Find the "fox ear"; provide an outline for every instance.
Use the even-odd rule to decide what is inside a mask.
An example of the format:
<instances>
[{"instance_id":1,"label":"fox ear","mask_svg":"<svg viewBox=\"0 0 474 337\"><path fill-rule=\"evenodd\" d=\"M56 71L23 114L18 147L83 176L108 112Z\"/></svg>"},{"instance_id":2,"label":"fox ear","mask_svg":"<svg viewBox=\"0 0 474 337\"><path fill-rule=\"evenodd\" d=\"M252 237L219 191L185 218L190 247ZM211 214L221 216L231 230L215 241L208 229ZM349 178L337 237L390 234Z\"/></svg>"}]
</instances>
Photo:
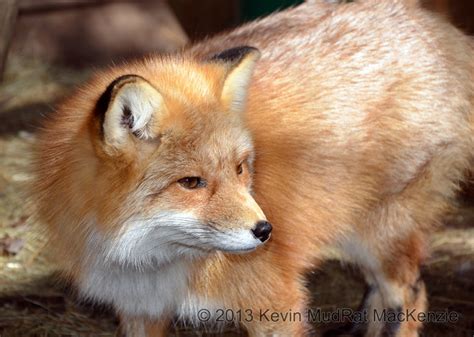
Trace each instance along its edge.
<instances>
[{"instance_id":1,"label":"fox ear","mask_svg":"<svg viewBox=\"0 0 474 337\"><path fill-rule=\"evenodd\" d=\"M212 61L222 62L226 66L227 70L221 95L221 99L223 103L229 110L238 112L243 111L246 101L248 89L255 66L261 55L259 50L253 47L243 46L226 50L212 57Z\"/></svg>"},{"instance_id":2,"label":"fox ear","mask_svg":"<svg viewBox=\"0 0 474 337\"><path fill-rule=\"evenodd\" d=\"M165 109L162 95L145 79L137 75L126 75L118 78L111 83L99 100L98 107L101 112L102 118L102 128L105 145L117 150L127 145L133 138L144 139L150 139L156 137L153 130L153 125L159 123L159 119L163 116Z\"/></svg>"}]
</instances>

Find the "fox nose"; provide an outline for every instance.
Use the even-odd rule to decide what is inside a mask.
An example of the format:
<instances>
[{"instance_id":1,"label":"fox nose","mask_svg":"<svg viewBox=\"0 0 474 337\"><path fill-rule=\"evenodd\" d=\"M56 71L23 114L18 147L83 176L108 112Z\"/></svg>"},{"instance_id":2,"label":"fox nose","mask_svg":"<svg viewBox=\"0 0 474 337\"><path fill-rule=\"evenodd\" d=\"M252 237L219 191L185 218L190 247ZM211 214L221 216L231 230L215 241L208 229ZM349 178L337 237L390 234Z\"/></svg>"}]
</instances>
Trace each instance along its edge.
<instances>
[{"instance_id":1,"label":"fox nose","mask_svg":"<svg viewBox=\"0 0 474 337\"><path fill-rule=\"evenodd\" d=\"M270 236L272 230L272 226L269 222L265 221L261 221L257 222L255 227L252 231L253 235L257 238L262 242L264 242L268 240Z\"/></svg>"}]
</instances>

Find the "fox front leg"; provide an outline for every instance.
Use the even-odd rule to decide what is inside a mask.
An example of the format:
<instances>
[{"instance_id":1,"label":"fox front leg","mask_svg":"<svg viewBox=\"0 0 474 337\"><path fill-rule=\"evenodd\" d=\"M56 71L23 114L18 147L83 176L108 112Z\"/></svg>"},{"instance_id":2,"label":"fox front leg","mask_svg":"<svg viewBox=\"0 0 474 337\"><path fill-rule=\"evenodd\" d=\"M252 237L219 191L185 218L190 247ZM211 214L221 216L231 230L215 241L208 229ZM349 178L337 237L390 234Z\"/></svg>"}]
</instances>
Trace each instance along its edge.
<instances>
[{"instance_id":1,"label":"fox front leg","mask_svg":"<svg viewBox=\"0 0 474 337\"><path fill-rule=\"evenodd\" d=\"M129 317L122 315L120 317L120 337L167 337L170 323L169 319L152 320L144 318Z\"/></svg>"},{"instance_id":2,"label":"fox front leg","mask_svg":"<svg viewBox=\"0 0 474 337\"><path fill-rule=\"evenodd\" d=\"M267 303L268 307L262 308L263 315L254 315L254 320L244 325L247 330L250 337L305 337L310 336L311 329L307 315L306 305L307 301L305 292L302 290L303 286L293 287L289 285L287 289L280 291L280 294L286 294L280 297L272 297L272 302Z\"/></svg>"}]
</instances>

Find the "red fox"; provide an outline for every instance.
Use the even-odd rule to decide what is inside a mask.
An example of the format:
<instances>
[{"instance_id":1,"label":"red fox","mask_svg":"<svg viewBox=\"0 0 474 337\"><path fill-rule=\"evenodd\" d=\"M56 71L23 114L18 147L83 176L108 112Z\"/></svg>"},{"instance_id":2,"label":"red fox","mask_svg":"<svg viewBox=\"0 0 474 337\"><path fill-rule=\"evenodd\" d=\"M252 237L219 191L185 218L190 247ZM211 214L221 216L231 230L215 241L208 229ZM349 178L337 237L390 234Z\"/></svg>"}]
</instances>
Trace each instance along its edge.
<instances>
[{"instance_id":1,"label":"red fox","mask_svg":"<svg viewBox=\"0 0 474 337\"><path fill-rule=\"evenodd\" d=\"M445 21L419 8L415 1L364 1L346 4L306 3L193 45L176 54L150 57L100 72L61 105L45 125L37 140L34 193L39 220L46 225L65 270L83 296L115 307L126 337L165 336L170 320L177 317L199 324L200 320L216 321L217 310L230 310L251 336L308 336L312 327L308 319L268 319L267 313L306 313L308 300L304 274L320 264L323 245L337 247L361 267L372 290L366 299L366 310L388 310L394 313L426 310L426 294L418 269L426 254L426 237L451 206L459 186L470 166L474 155L474 62L472 41ZM420 321L385 322L369 318L364 336L419 336Z\"/></svg>"}]
</instances>

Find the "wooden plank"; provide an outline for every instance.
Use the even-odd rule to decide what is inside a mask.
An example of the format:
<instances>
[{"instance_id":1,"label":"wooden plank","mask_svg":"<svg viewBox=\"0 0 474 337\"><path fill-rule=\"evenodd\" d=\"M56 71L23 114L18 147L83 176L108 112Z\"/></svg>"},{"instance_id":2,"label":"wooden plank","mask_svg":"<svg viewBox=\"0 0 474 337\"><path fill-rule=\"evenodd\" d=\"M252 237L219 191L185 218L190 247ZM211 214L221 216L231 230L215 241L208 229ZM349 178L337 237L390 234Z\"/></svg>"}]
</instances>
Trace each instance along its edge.
<instances>
[{"instance_id":1,"label":"wooden plank","mask_svg":"<svg viewBox=\"0 0 474 337\"><path fill-rule=\"evenodd\" d=\"M19 0L20 5L19 3L20 8L28 8L42 6L60 6L65 5L86 4L97 3L104 2L104 0L42 0L41 1L35 0ZM105 0L106 1L114 1L112 0Z\"/></svg>"},{"instance_id":2,"label":"wooden plank","mask_svg":"<svg viewBox=\"0 0 474 337\"><path fill-rule=\"evenodd\" d=\"M99 5L107 3L118 2L130 2L134 0L40 0L42 1L35 0L18 0L20 10L28 11L33 10L48 10L65 8L81 6L95 5Z\"/></svg>"},{"instance_id":3,"label":"wooden plank","mask_svg":"<svg viewBox=\"0 0 474 337\"><path fill-rule=\"evenodd\" d=\"M170 0L168 3L189 36L194 40L202 38L206 36L212 35L230 28L238 24L239 20L239 0L227 0L223 1L217 0Z\"/></svg>"},{"instance_id":4,"label":"wooden plank","mask_svg":"<svg viewBox=\"0 0 474 337\"><path fill-rule=\"evenodd\" d=\"M26 12L21 10L15 31L15 37L10 48L13 53L17 53L23 57L32 57L50 64L58 63L64 66L79 67L99 66L109 64L113 61L119 62L126 59L134 58L151 53L172 52L181 48L188 42L187 38L178 21L166 2L162 0L141 1L129 0L79 7L70 7L53 10L33 10Z\"/></svg>"},{"instance_id":5,"label":"wooden plank","mask_svg":"<svg viewBox=\"0 0 474 337\"><path fill-rule=\"evenodd\" d=\"M9 47L11 42L18 13L18 4L17 0L2 0L0 3L0 81L3 77Z\"/></svg>"}]
</instances>

